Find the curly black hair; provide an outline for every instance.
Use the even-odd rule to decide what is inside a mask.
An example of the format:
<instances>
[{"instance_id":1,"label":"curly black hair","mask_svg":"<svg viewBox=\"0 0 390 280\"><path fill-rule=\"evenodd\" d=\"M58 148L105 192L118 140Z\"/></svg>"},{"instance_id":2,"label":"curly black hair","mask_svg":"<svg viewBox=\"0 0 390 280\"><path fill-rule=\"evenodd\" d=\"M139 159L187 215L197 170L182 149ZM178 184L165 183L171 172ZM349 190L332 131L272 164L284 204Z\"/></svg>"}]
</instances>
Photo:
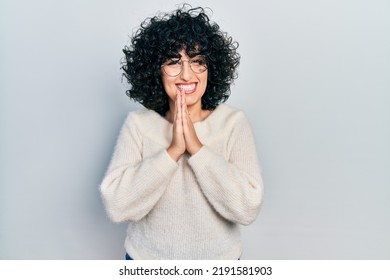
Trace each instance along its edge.
<instances>
[{"instance_id":1,"label":"curly black hair","mask_svg":"<svg viewBox=\"0 0 390 280\"><path fill-rule=\"evenodd\" d=\"M206 91L202 97L202 109L213 110L221 103L226 101L230 94L230 85L237 76L237 67L241 56L236 52L238 43L225 33L221 31L219 25L211 21L203 8L192 8L189 4L184 4L171 14L167 13L147 19L143 22L138 30L131 38L131 44L123 49L125 55L122 65L123 73L131 87L126 92L127 96L149 109L151 109L164 116L169 109L168 97L163 87L161 75L161 64L171 57L176 57L181 50L185 50L189 55L193 52L198 52L206 57L208 69L208 79Z\"/></svg>"}]
</instances>

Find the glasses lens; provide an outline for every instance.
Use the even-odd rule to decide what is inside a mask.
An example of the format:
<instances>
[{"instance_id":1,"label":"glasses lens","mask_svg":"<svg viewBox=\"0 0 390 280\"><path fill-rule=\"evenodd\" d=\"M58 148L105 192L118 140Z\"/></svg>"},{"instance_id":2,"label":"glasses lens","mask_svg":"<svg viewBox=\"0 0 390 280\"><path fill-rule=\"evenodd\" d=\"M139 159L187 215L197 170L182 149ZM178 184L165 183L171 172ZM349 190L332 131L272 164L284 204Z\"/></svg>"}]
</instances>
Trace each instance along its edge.
<instances>
[{"instance_id":1,"label":"glasses lens","mask_svg":"<svg viewBox=\"0 0 390 280\"><path fill-rule=\"evenodd\" d=\"M181 73L184 62L177 58L173 58L168 60L162 65L162 67L164 71L168 76L173 76L171 77L177 76ZM192 71L198 74L199 74L207 70L207 64L205 58L202 56L198 56L193 58L189 61L187 61Z\"/></svg>"},{"instance_id":2,"label":"glasses lens","mask_svg":"<svg viewBox=\"0 0 390 280\"><path fill-rule=\"evenodd\" d=\"M190 64L191 69L196 73L199 73L197 74L204 72L207 68L207 66L205 58L202 56L198 56L191 59Z\"/></svg>"},{"instance_id":3,"label":"glasses lens","mask_svg":"<svg viewBox=\"0 0 390 280\"><path fill-rule=\"evenodd\" d=\"M163 69L167 75L172 76L176 76L180 74L182 66L180 65L182 64L180 60L178 59L172 58L174 59L170 59L163 64Z\"/></svg>"}]
</instances>

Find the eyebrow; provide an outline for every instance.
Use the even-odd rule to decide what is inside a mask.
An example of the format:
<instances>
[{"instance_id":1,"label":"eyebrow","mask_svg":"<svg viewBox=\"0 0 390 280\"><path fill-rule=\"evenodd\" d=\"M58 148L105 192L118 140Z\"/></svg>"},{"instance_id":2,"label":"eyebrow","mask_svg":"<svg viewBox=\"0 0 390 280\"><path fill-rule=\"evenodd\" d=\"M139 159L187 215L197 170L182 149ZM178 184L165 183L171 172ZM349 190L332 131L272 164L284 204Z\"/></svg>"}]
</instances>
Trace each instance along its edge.
<instances>
[{"instance_id":1,"label":"eyebrow","mask_svg":"<svg viewBox=\"0 0 390 280\"><path fill-rule=\"evenodd\" d=\"M176 58L181 59L182 57L183 56L179 53L171 53L168 55L168 59ZM188 53L186 54L188 55L190 59L191 58L198 56L202 56L202 53L200 52L194 52L196 51Z\"/></svg>"},{"instance_id":2,"label":"eyebrow","mask_svg":"<svg viewBox=\"0 0 390 280\"><path fill-rule=\"evenodd\" d=\"M188 56L191 58L202 55L202 53L200 52L191 52L193 53L189 53Z\"/></svg>"}]
</instances>

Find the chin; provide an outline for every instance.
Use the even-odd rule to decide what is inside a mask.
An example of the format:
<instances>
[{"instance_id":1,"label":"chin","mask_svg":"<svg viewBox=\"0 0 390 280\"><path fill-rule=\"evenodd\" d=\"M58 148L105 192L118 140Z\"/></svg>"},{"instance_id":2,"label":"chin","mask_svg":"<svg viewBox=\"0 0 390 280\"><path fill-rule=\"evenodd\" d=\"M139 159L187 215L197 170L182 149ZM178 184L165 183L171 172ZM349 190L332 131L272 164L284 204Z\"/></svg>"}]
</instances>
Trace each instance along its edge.
<instances>
[{"instance_id":1,"label":"chin","mask_svg":"<svg viewBox=\"0 0 390 280\"><path fill-rule=\"evenodd\" d=\"M202 105L201 104L201 98L195 98L195 95L194 98L186 98L186 105L188 106L192 106L198 104Z\"/></svg>"}]
</instances>

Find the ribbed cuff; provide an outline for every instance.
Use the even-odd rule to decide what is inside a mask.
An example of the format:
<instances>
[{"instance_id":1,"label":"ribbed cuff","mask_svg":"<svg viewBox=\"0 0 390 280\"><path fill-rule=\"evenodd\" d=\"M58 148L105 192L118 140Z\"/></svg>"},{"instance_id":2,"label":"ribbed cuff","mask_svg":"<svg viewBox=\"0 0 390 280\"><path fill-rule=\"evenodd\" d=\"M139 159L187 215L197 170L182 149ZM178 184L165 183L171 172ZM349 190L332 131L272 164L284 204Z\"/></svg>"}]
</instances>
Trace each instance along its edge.
<instances>
[{"instance_id":1,"label":"ribbed cuff","mask_svg":"<svg viewBox=\"0 0 390 280\"><path fill-rule=\"evenodd\" d=\"M215 161L215 155L212 151L211 149L204 145L203 145L201 149L196 153L189 158L188 163L193 169L198 170L207 168L208 163L213 161L214 159Z\"/></svg>"},{"instance_id":2,"label":"ribbed cuff","mask_svg":"<svg viewBox=\"0 0 390 280\"><path fill-rule=\"evenodd\" d=\"M176 163L170 156L166 150L165 149L159 153L155 158L153 162L154 165L158 171L159 172L165 176L169 180L177 169L178 167L177 161Z\"/></svg>"}]
</instances>

